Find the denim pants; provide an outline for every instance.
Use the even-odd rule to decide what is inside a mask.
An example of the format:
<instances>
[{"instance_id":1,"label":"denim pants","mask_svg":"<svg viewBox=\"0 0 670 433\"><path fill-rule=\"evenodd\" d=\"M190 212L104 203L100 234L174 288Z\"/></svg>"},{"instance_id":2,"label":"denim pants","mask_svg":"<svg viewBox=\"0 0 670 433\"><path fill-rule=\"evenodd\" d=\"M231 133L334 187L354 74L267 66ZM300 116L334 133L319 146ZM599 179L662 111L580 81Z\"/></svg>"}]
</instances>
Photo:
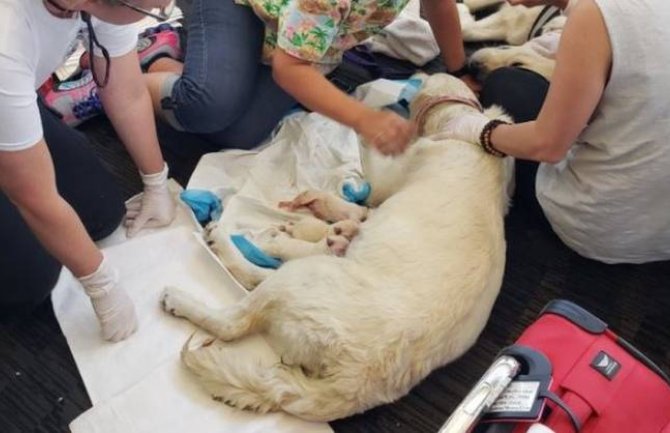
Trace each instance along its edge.
<instances>
[{"instance_id":1,"label":"denim pants","mask_svg":"<svg viewBox=\"0 0 670 433\"><path fill-rule=\"evenodd\" d=\"M248 149L254 147L267 137L280 120L296 103L294 99L280 88L273 80L271 67L260 63L265 27L250 7L235 4L233 0L194 0L187 28L187 40L183 74L165 85L163 89L162 107L164 116L173 127L182 131L199 134L217 149L228 148Z\"/></svg>"}]
</instances>

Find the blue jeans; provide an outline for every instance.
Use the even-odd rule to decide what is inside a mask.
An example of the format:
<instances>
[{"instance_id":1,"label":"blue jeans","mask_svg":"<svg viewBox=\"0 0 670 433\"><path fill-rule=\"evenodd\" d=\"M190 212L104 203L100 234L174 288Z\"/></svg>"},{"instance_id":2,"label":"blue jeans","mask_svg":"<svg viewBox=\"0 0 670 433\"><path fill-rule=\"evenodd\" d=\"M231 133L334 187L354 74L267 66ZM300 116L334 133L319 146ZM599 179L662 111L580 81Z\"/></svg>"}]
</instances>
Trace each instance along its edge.
<instances>
[{"instance_id":1,"label":"blue jeans","mask_svg":"<svg viewBox=\"0 0 670 433\"><path fill-rule=\"evenodd\" d=\"M249 7L235 4L233 0L194 0L187 30L187 44L183 75L166 84L163 89L164 96L161 102L165 117L172 126L182 131L199 134L217 149L228 148L239 148L248 149L254 147L267 137L280 120L296 103L294 99L280 88L273 80L271 68L260 63L265 28L262 22Z\"/></svg>"}]
</instances>

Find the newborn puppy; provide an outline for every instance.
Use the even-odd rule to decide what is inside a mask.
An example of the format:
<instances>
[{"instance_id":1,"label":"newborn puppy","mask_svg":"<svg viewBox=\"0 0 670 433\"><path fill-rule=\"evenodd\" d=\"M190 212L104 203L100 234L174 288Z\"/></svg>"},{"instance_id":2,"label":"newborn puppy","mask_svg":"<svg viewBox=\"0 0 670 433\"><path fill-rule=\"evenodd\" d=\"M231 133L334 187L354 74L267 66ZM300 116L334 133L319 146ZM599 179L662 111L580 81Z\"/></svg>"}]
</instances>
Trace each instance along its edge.
<instances>
[{"instance_id":1,"label":"newborn puppy","mask_svg":"<svg viewBox=\"0 0 670 433\"><path fill-rule=\"evenodd\" d=\"M307 217L295 222L290 221L279 226L279 230L286 233L294 238L310 242L318 242L327 236L340 235L345 237L351 241L359 232L360 222L348 219L331 224L326 223L325 221L312 217Z\"/></svg>"}]
</instances>

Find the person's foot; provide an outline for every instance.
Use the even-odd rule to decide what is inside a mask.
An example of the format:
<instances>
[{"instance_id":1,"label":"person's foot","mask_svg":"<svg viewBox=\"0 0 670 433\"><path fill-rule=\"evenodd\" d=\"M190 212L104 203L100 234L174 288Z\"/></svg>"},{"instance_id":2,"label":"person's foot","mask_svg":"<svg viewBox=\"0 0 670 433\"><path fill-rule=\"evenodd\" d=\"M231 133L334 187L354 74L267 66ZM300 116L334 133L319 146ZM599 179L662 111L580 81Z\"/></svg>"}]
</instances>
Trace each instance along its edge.
<instances>
[{"instance_id":1,"label":"person's foot","mask_svg":"<svg viewBox=\"0 0 670 433\"><path fill-rule=\"evenodd\" d=\"M168 57L177 60L181 59L182 49L181 51L180 36L178 30L170 24L165 23L152 28L149 28L139 35L137 49L140 62L142 69L145 70L157 59L163 57Z\"/></svg>"},{"instance_id":2,"label":"person's foot","mask_svg":"<svg viewBox=\"0 0 670 433\"><path fill-rule=\"evenodd\" d=\"M43 85L38 91L42 97L46 106L53 111L68 125L74 127L91 118L103 113L102 105L98 95L97 88L90 70L84 70L79 78L74 80L59 82L52 82L48 85Z\"/></svg>"}]
</instances>

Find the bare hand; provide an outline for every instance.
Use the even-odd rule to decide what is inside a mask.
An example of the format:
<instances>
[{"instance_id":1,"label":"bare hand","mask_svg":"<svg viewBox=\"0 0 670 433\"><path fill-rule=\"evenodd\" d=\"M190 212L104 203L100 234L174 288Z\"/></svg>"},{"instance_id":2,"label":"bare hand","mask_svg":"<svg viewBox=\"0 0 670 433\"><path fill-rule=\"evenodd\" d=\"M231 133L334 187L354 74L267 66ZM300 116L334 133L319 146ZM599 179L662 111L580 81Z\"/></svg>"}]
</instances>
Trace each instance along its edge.
<instances>
[{"instance_id":1,"label":"bare hand","mask_svg":"<svg viewBox=\"0 0 670 433\"><path fill-rule=\"evenodd\" d=\"M379 111L375 110L369 110L365 115L361 117L355 126L356 131L361 135L367 144L374 147L381 153L385 155L397 155L405 151L416 131L416 127L415 123L405 119L393 112L384 110Z\"/></svg>"}]
</instances>

